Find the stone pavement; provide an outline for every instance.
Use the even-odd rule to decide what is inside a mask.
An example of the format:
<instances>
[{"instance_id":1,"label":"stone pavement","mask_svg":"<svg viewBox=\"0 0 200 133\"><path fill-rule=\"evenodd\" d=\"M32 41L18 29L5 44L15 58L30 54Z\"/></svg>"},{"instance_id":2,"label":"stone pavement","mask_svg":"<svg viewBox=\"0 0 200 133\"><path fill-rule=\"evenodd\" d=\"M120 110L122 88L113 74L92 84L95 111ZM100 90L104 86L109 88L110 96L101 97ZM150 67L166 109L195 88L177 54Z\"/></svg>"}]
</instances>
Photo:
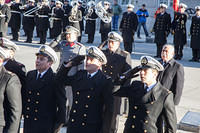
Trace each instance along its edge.
<instances>
[{"instance_id":1,"label":"stone pavement","mask_svg":"<svg viewBox=\"0 0 200 133\"><path fill-rule=\"evenodd\" d=\"M200 90L200 86L199 88L200 82L200 77L199 79L200 71L200 63L188 62L189 58L190 60L192 56L191 50L187 45L184 49L184 54L183 59L179 62L184 65L185 75L185 81L183 93L182 98L180 104L176 107L178 122L179 122L187 111L191 111L200 112L200 96L199 98ZM40 44L35 44L38 43L38 38L34 38L34 40L32 44L25 43L21 42L15 42L19 45L20 49L16 54L16 59L21 62L25 64L27 71L31 70L35 68L35 58L36 60L35 54L37 49L39 48ZM139 60L142 55L147 55L154 56L156 51L156 45L153 43L145 43L144 35L141 35L143 39L139 39L135 38L134 51L131 56L132 58L132 62L133 66L136 66L140 64ZM100 45L100 37L98 32L96 32L95 38L95 42L92 44L86 44L87 40L87 35L83 35L82 39L82 43L87 46L94 45L98 46L99 43ZM123 131L124 123L126 118L123 116L121 116L120 119L119 129L118 133L122 133ZM57 69L58 63L53 66L54 71L55 70ZM24 40L25 38L24 37L20 37L20 41L26 41ZM169 36L169 42L172 42L172 36ZM178 133L187 133L183 131L182 131L178 131ZM48 40L49 44L50 40Z\"/></svg>"}]
</instances>

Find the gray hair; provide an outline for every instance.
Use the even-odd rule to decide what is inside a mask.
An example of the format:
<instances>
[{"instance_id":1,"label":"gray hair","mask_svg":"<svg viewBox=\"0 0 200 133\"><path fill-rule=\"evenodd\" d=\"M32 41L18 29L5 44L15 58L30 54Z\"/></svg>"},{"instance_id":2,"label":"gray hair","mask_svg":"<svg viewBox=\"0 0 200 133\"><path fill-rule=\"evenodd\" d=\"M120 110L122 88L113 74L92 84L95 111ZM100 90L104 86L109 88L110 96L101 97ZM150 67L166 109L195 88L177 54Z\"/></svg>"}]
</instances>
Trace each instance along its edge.
<instances>
[{"instance_id":1,"label":"gray hair","mask_svg":"<svg viewBox=\"0 0 200 133\"><path fill-rule=\"evenodd\" d=\"M173 54L174 55L175 54L175 50L174 45L170 44L165 44L162 49L166 48L164 47L169 47Z\"/></svg>"}]
</instances>

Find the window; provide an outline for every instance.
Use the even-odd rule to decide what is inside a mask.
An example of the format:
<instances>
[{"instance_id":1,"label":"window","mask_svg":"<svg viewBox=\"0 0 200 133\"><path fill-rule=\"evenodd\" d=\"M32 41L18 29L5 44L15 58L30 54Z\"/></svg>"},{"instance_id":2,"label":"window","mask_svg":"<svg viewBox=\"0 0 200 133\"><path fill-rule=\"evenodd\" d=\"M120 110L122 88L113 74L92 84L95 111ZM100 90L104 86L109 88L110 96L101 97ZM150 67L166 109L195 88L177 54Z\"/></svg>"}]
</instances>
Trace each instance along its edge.
<instances>
[{"instance_id":1,"label":"window","mask_svg":"<svg viewBox=\"0 0 200 133\"><path fill-rule=\"evenodd\" d=\"M173 6L173 0L159 0L161 4L162 3L163 3L171 7Z\"/></svg>"}]
</instances>

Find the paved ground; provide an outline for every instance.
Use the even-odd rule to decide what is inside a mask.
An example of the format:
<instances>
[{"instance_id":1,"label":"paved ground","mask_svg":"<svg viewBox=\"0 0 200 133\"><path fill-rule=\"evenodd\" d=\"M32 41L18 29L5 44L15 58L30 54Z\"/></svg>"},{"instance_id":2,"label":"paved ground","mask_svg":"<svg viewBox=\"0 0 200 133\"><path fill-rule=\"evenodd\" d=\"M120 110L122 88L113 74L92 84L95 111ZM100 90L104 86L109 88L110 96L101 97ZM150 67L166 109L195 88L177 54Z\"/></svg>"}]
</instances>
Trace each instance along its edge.
<instances>
[{"instance_id":1,"label":"paved ground","mask_svg":"<svg viewBox=\"0 0 200 133\"><path fill-rule=\"evenodd\" d=\"M183 60L180 61L181 64L183 64L185 72L185 83L182 98L180 103L176 108L177 112L178 122L179 122L187 111L191 111L200 112L200 96L199 98L200 90L200 86L199 88L200 82L200 77L199 79L200 71L200 63L188 62L189 58L190 60L192 55L191 50L189 47L185 47L184 50L184 55ZM17 42L18 46L19 45L20 49L16 54L16 59L21 62L25 64L27 70L31 70L34 69L35 58L35 54L40 45L35 43L38 43L38 38L35 38L32 44L25 43L21 42ZM139 65L139 60L142 55L147 55L154 56L156 51L156 48L154 43L145 43L144 36L141 36L144 38L139 40L136 38L134 46L135 49L131 56L132 56L132 62L133 66ZM123 126L125 119L126 118L122 116L121 118L120 116L120 122L119 129L118 133L122 133L123 131ZM95 34L95 41L93 45L98 45L100 42L100 38L99 34ZM87 35L83 35L82 43L88 46L92 44L86 44L87 39ZM58 64L55 64L53 67L54 71L56 69ZM25 37L21 37L19 41L24 41ZM173 37L169 36L169 42L172 42L172 38ZM180 131L177 132L181 133L185 133L186 132ZM50 41L49 39L48 42Z\"/></svg>"}]
</instances>

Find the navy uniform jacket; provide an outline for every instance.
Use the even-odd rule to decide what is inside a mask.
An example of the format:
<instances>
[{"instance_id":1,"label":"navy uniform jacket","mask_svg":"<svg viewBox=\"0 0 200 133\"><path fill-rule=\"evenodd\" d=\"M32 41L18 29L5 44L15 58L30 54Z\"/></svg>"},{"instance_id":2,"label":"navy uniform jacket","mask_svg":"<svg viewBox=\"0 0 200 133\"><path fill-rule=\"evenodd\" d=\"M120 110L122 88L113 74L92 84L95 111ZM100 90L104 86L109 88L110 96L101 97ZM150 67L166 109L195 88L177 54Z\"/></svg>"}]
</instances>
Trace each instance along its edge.
<instances>
[{"instance_id":1,"label":"navy uniform jacket","mask_svg":"<svg viewBox=\"0 0 200 133\"><path fill-rule=\"evenodd\" d=\"M107 78L100 70L91 78L87 78L87 71L85 70L78 71L75 75L71 76L66 76L70 68L65 68L63 65L57 74L57 80L61 86L64 85L70 85L72 86L73 96L73 103L68 124L68 133L101 133L108 133L109 128L111 123L112 113L112 105L113 107L112 100L112 90L113 88L112 81Z\"/></svg>"},{"instance_id":2,"label":"navy uniform jacket","mask_svg":"<svg viewBox=\"0 0 200 133\"><path fill-rule=\"evenodd\" d=\"M10 18L9 26L13 28L14 29L20 29L21 23L21 11L19 7L22 6L22 3L14 3L10 6L11 10L11 20Z\"/></svg>"},{"instance_id":3,"label":"navy uniform jacket","mask_svg":"<svg viewBox=\"0 0 200 133\"><path fill-rule=\"evenodd\" d=\"M185 13L181 13L177 12L176 14L175 12L175 15L174 19L172 23L172 28L174 32L174 44L177 45L185 45L187 42L186 29L187 15Z\"/></svg>"},{"instance_id":4,"label":"navy uniform jacket","mask_svg":"<svg viewBox=\"0 0 200 133\"><path fill-rule=\"evenodd\" d=\"M124 133L157 133L157 129L156 124L158 118L162 111L163 113L164 111L163 115L167 118L165 123L167 128L165 132L170 133L176 133L176 115L175 108L173 100L173 93L162 86L159 82L148 92L144 89L144 84L140 81L134 81L131 86L123 87L122 87L114 93L115 96L126 97L128 97L129 101L129 110L128 117L126 121L125 126Z\"/></svg>"},{"instance_id":5,"label":"navy uniform jacket","mask_svg":"<svg viewBox=\"0 0 200 133\"><path fill-rule=\"evenodd\" d=\"M161 84L166 88L173 92L174 96L174 104L177 105L179 104L181 97L184 84L184 70L183 66L176 61L177 60L171 59L167 64L165 67L164 71L163 71L159 74L159 78L158 78ZM162 65L162 63L164 62L160 61Z\"/></svg>"},{"instance_id":6,"label":"navy uniform jacket","mask_svg":"<svg viewBox=\"0 0 200 133\"><path fill-rule=\"evenodd\" d=\"M50 67L47 72L43 75L43 77L37 80L36 81L37 75L37 70L35 70L28 72L27 76L26 89L25 99L23 107L24 119L24 133L52 133L54 129L55 124L58 122L64 122L64 116L60 116L64 113L61 112L61 104L65 104L60 101L63 95L60 93L59 88L54 84L55 79L55 75Z\"/></svg>"},{"instance_id":7,"label":"navy uniform jacket","mask_svg":"<svg viewBox=\"0 0 200 133\"><path fill-rule=\"evenodd\" d=\"M132 42L133 40L134 34L137 29L138 24L138 20L137 15L133 12L127 13L129 12L124 12L122 18L121 22L120 23L120 27L119 27L121 32L122 32L123 41L126 42Z\"/></svg>"},{"instance_id":8,"label":"navy uniform jacket","mask_svg":"<svg viewBox=\"0 0 200 133\"><path fill-rule=\"evenodd\" d=\"M154 24L153 29L155 33L155 38L154 42L160 44L164 45L167 41L167 39L166 41L168 35L170 31L171 25L171 19L170 14L169 14L165 12L163 15L161 13L157 14L157 16Z\"/></svg>"},{"instance_id":9,"label":"navy uniform jacket","mask_svg":"<svg viewBox=\"0 0 200 133\"><path fill-rule=\"evenodd\" d=\"M192 19L191 28L190 26L191 41L191 48L194 49L200 49L200 44L199 46L200 38L200 18L196 16L193 16Z\"/></svg>"}]
</instances>

